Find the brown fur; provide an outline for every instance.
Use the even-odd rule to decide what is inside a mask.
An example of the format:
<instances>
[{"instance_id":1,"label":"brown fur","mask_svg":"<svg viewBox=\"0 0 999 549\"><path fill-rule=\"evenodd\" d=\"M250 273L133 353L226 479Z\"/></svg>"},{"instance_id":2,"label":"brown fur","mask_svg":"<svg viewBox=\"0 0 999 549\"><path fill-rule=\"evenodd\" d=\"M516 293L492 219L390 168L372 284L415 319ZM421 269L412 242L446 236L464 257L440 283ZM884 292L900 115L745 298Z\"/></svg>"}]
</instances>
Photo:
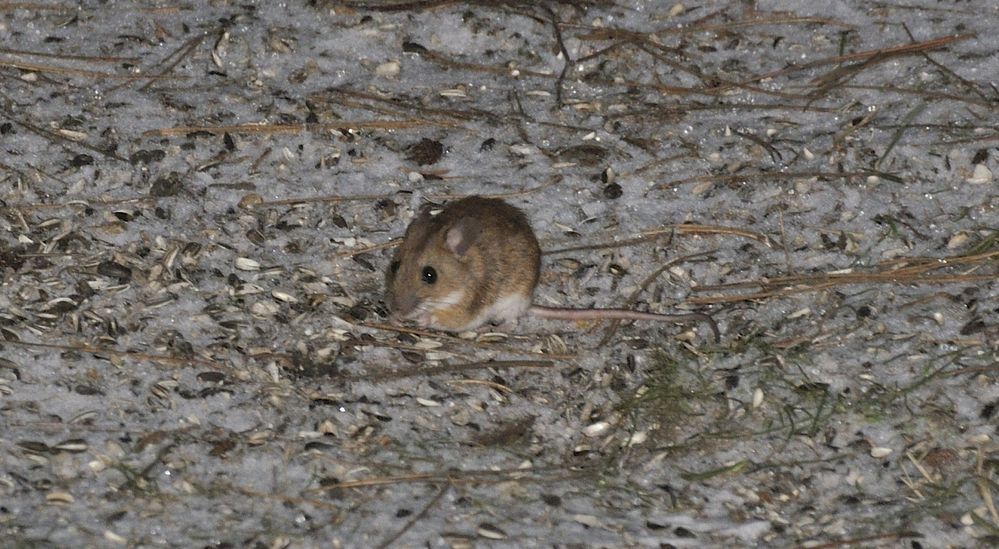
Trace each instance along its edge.
<instances>
[{"instance_id":1,"label":"brown fur","mask_svg":"<svg viewBox=\"0 0 999 549\"><path fill-rule=\"evenodd\" d=\"M466 329L488 307L504 296L515 294L526 296L529 302L540 275L540 249L526 216L518 209L500 200L473 196L449 204L435 217L425 210L410 224L393 260L399 262L398 271L393 274L391 268L386 275L389 305L396 317L415 319L428 326L451 330ZM421 279L424 267L432 267L438 275L435 284L427 284ZM433 304L463 290L465 294L457 304L440 306ZM449 246L449 240L458 246Z\"/></svg>"}]
</instances>

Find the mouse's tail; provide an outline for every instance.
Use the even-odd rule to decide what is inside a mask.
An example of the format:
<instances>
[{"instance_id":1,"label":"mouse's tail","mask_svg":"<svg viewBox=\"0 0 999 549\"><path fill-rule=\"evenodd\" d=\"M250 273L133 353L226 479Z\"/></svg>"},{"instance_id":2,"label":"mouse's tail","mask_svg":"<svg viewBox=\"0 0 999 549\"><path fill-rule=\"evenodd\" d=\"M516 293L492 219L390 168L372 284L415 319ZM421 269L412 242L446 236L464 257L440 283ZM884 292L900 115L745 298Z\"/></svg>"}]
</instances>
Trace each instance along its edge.
<instances>
[{"instance_id":1,"label":"mouse's tail","mask_svg":"<svg viewBox=\"0 0 999 549\"><path fill-rule=\"evenodd\" d=\"M699 321L707 323L712 331L716 342L720 342L720 331L715 321L710 315L702 313L662 314L650 313L625 309L580 309L542 306L538 305L531 305L528 311L531 315L541 318L579 321L586 320L641 320L675 322L684 323L692 321Z\"/></svg>"}]
</instances>

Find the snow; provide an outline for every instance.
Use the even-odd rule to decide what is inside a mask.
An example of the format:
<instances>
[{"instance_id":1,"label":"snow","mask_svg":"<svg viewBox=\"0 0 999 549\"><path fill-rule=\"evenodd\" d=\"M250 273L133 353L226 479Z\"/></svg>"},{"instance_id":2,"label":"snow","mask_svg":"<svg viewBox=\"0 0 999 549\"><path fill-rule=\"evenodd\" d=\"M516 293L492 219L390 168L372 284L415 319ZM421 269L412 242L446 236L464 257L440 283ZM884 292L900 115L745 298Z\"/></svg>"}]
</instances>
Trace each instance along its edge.
<instances>
[{"instance_id":1,"label":"snow","mask_svg":"<svg viewBox=\"0 0 999 549\"><path fill-rule=\"evenodd\" d=\"M340 4L194 2L169 6L113 1L0 6L0 480L0 537L17 546L374 546L393 539L397 545L779 546L848 543L972 546L995 543L995 524L978 483L995 481L996 440L998 283L995 256L997 211L996 88L999 6L993 2L875 4L860 1L743 3L580 2L506 7L455 4L390 11ZM477 193L502 195L527 213L547 254L536 303L710 312L722 327L723 341L715 346L703 327L626 323L601 347L607 325L523 319L490 335L413 332L388 326L381 286L392 248L419 207ZM969 34L932 49L895 56L845 56ZM441 143L443 156L422 166L409 153L423 138ZM821 279L894 269L895 280ZM565 59L555 37L553 13L573 64L556 90ZM676 260L630 304L626 302L652 272ZM966 517L982 508L993 533Z\"/></svg>"}]
</instances>

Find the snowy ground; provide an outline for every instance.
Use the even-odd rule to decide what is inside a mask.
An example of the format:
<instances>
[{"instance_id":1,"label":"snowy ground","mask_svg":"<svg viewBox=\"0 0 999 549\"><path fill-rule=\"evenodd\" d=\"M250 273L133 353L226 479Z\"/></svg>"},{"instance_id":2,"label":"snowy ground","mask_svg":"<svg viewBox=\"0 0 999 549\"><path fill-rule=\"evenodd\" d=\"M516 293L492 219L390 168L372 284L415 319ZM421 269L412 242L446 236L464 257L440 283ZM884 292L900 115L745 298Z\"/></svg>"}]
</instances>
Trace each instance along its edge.
<instances>
[{"instance_id":1,"label":"snowy ground","mask_svg":"<svg viewBox=\"0 0 999 549\"><path fill-rule=\"evenodd\" d=\"M0 2L0 270L0 546L123 546L229 547L410 546L802 546L971 547L999 543L999 173L998 4L992 1L540 2L259 3L219 2ZM393 245L419 206L477 193L503 196L527 211L547 252L538 303L711 313L724 331L717 345L703 326L624 324L608 336L610 326L526 320L505 334L431 334L387 325L381 279Z\"/></svg>"}]
</instances>

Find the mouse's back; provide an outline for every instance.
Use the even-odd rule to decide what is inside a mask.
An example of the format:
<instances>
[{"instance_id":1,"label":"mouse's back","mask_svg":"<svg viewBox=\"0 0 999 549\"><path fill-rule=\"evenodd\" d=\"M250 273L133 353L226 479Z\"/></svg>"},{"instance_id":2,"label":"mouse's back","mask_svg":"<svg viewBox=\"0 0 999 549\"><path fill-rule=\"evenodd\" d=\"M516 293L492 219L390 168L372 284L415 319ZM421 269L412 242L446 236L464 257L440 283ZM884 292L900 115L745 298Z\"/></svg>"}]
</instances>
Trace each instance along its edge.
<instances>
[{"instance_id":1,"label":"mouse's back","mask_svg":"<svg viewBox=\"0 0 999 549\"><path fill-rule=\"evenodd\" d=\"M449 330L472 329L490 320L509 320L517 318L529 307L540 269L540 248L526 216L518 209L500 200L473 196L449 204L435 217L425 209L410 224L386 274L387 300L394 318L415 320L423 326Z\"/></svg>"}]
</instances>

